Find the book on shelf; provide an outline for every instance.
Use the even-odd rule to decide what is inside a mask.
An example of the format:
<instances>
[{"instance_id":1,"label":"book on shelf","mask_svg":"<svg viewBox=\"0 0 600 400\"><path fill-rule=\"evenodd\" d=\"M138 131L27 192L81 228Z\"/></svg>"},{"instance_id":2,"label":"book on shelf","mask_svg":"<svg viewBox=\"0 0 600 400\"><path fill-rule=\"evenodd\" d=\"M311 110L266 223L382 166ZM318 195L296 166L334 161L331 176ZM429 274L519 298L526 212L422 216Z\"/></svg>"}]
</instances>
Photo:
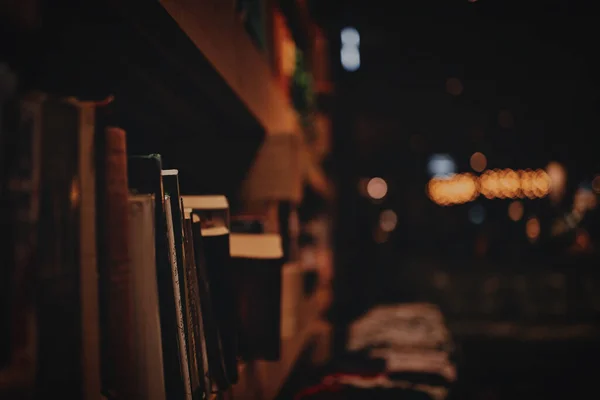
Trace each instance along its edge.
<instances>
[{"instance_id":1,"label":"book on shelf","mask_svg":"<svg viewBox=\"0 0 600 400\"><path fill-rule=\"evenodd\" d=\"M181 306L183 318L183 326L185 334L187 354L192 395L193 399L202 399L204 392L204 373L203 369L200 331L199 326L200 322L198 317L199 302L197 286L197 277L194 270L193 275L188 275L186 265L186 255L184 247L184 219L182 201L180 194L178 169L162 170L164 188L171 210L173 233L173 258L176 262L179 281L179 290L181 298Z\"/></svg>"},{"instance_id":2,"label":"book on shelf","mask_svg":"<svg viewBox=\"0 0 600 400\"><path fill-rule=\"evenodd\" d=\"M96 142L97 188L98 210L97 214L99 283L100 297L100 327L102 355L102 392L110 398L119 399L140 398L141 394L135 383L136 366L135 361L135 342L137 338L134 327L134 286L132 282L132 268L130 254L129 225L130 213L127 162L126 132L118 127L105 127L103 134L97 135Z\"/></svg>"},{"instance_id":3,"label":"book on shelf","mask_svg":"<svg viewBox=\"0 0 600 400\"><path fill-rule=\"evenodd\" d=\"M129 237L131 272L131 280L133 284L133 332L136 338L135 355L136 371L135 384L141 399L154 400L167 400L164 379L162 342L156 270L155 232L156 226L154 204L154 195L150 194L144 195L129 195Z\"/></svg>"},{"instance_id":4,"label":"book on shelf","mask_svg":"<svg viewBox=\"0 0 600 400\"><path fill-rule=\"evenodd\" d=\"M128 175L130 191L135 194L153 194L155 201L155 238L156 274L159 302L159 311L161 327L163 358L163 367L166 397L170 399L183 399L192 391L182 365L187 356L180 345L180 330L177 308L179 303L176 299L175 286L169 246L165 197L164 193L162 175L162 161L160 155L155 154L146 156L133 156L128 158Z\"/></svg>"},{"instance_id":5,"label":"book on shelf","mask_svg":"<svg viewBox=\"0 0 600 400\"><path fill-rule=\"evenodd\" d=\"M95 106L71 100L56 99L48 96L30 102L27 107L34 120L33 125L41 128L41 145L40 208L38 252L36 262L36 280L37 370L35 388L35 398L45 398L60 393L63 398L95 399L100 397L100 385L98 287L96 256L96 207L94 151Z\"/></svg>"},{"instance_id":6,"label":"book on shelf","mask_svg":"<svg viewBox=\"0 0 600 400\"><path fill-rule=\"evenodd\" d=\"M209 364L207 344L203 319L200 286L198 278L194 248L193 234L191 216L188 212L184 212L184 250L185 272L189 321L188 329L193 340L193 344L191 357L195 358L195 362L197 363L199 382L205 398L209 398L213 388L209 372ZM180 203L183 210L183 199Z\"/></svg>"},{"instance_id":7,"label":"book on shelf","mask_svg":"<svg viewBox=\"0 0 600 400\"><path fill-rule=\"evenodd\" d=\"M236 302L236 294L233 288L233 279L231 269L231 265L229 237L230 227L229 205L225 196L214 195L212 196L183 196L184 206L192 210L192 214L199 216L201 228L200 232L204 245L204 258L211 291L213 308L217 323L222 346L227 378L232 383L236 383L238 379L237 346L237 330L235 306Z\"/></svg>"},{"instance_id":8,"label":"book on shelf","mask_svg":"<svg viewBox=\"0 0 600 400\"><path fill-rule=\"evenodd\" d=\"M186 399L192 400L192 389L190 377L185 321L183 310L183 304L181 293L181 285L178 264L175 236L173 225L173 215L171 207L171 200L169 195L165 195L164 199L165 203L165 213L167 221L167 235L168 239L170 260L172 272L172 278L175 300L177 323L179 330L177 335L180 355L181 368L186 388Z\"/></svg>"},{"instance_id":9,"label":"book on shelf","mask_svg":"<svg viewBox=\"0 0 600 400\"><path fill-rule=\"evenodd\" d=\"M192 213L187 207L184 198L185 215L190 217L185 219L191 232L189 236L192 242L193 251L195 263L195 270L197 277L199 292L201 317L202 325L206 346L206 355L208 363L207 373L211 388L217 391L223 391L228 389L231 385L226 372L223 354L223 348L217 319L214 311L212 287L209 281L205 258L204 239L201 234L201 224L199 216Z\"/></svg>"},{"instance_id":10,"label":"book on shelf","mask_svg":"<svg viewBox=\"0 0 600 400\"><path fill-rule=\"evenodd\" d=\"M281 317L281 268L283 264L283 252L280 234L231 233L230 239L233 274L238 303L237 307L239 323L240 353L243 359L248 360L260 359L274 361L280 358Z\"/></svg>"},{"instance_id":11,"label":"book on shelf","mask_svg":"<svg viewBox=\"0 0 600 400\"><path fill-rule=\"evenodd\" d=\"M44 95L31 93L20 98L10 87L16 78L7 69L0 73L0 115L0 215L2 226L9 232L0 244L0 298L0 398L28 398L32 393L35 378L36 358L36 336L34 292L35 256L37 252L37 233L39 218L39 197L41 166L41 141L42 127L41 104L45 99Z\"/></svg>"}]
</instances>

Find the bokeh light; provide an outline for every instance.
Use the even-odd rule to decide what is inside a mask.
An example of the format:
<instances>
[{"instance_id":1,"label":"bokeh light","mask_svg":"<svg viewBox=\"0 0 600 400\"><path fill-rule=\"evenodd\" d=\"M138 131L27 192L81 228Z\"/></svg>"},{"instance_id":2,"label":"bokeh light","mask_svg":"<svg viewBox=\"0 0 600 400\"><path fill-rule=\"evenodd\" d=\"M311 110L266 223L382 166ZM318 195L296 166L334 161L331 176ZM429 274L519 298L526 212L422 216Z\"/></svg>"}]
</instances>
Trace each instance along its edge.
<instances>
[{"instance_id":1,"label":"bokeh light","mask_svg":"<svg viewBox=\"0 0 600 400\"><path fill-rule=\"evenodd\" d=\"M369 196L373 199L378 200L383 198L387 194L388 188L387 184L385 180L379 177L374 177L368 182L367 187L367 192Z\"/></svg>"},{"instance_id":2,"label":"bokeh light","mask_svg":"<svg viewBox=\"0 0 600 400\"><path fill-rule=\"evenodd\" d=\"M508 210L508 214L510 219L514 221L518 221L523 217L524 211L524 207L522 203L522 202L517 200L510 203Z\"/></svg>"},{"instance_id":3,"label":"bokeh light","mask_svg":"<svg viewBox=\"0 0 600 400\"><path fill-rule=\"evenodd\" d=\"M532 241L533 241L537 240L540 234L540 225L539 221L536 217L532 217L527 221L526 226L526 234L528 238Z\"/></svg>"},{"instance_id":4,"label":"bokeh light","mask_svg":"<svg viewBox=\"0 0 600 400\"><path fill-rule=\"evenodd\" d=\"M487 160L486 156L482 153L480 152L476 152L471 156L470 161L470 165L473 170L477 172L481 172L486 169L487 164Z\"/></svg>"},{"instance_id":5,"label":"bokeh light","mask_svg":"<svg viewBox=\"0 0 600 400\"><path fill-rule=\"evenodd\" d=\"M379 225L381 230L385 232L389 232L393 231L396 227L398 219L396 213L392 210L387 209L381 212L379 220Z\"/></svg>"}]
</instances>

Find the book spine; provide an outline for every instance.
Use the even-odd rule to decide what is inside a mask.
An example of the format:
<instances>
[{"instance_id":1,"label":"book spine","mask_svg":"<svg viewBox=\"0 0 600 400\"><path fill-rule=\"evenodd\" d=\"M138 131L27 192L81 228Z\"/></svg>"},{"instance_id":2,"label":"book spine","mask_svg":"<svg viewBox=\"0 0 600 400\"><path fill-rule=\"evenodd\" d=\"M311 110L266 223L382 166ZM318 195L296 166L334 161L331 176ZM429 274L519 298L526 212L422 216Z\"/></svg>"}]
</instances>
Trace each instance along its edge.
<instances>
[{"instance_id":1,"label":"book spine","mask_svg":"<svg viewBox=\"0 0 600 400\"><path fill-rule=\"evenodd\" d=\"M33 282L34 265L37 239L36 231L39 213L39 202L41 131L41 104L43 96L32 95L25 98L18 105L18 101L4 102L1 112L9 111L0 122L0 129L3 137L0 146L1 158L1 200L2 226L10 232L7 239L2 241L2 276L0 280L1 292L1 306L0 337L2 345L0 352L0 398L23 398L31 393L35 373L36 339Z\"/></svg>"},{"instance_id":2,"label":"book spine","mask_svg":"<svg viewBox=\"0 0 600 400\"><path fill-rule=\"evenodd\" d=\"M194 399L201 399L203 387L201 383L202 373L202 367L197 355L198 337L194 328L197 323L192 320L191 312L192 302L189 277L186 272L186 258L184 246L183 217L183 210L182 201L179 188L179 177L177 171L163 172L163 184L170 203L175 250L175 254L177 265L179 279L181 284L180 289L182 300L182 311L184 318L184 325L187 342L186 341L191 386L192 394Z\"/></svg>"},{"instance_id":3,"label":"book spine","mask_svg":"<svg viewBox=\"0 0 600 400\"><path fill-rule=\"evenodd\" d=\"M195 261L196 275L198 280L202 322L204 335L206 340L206 352L208 359L208 372L210 380L214 385L215 389L222 391L228 389L231 385L226 373L225 365L225 361L223 357L223 347L220 337L218 323L214 311L212 296L212 290L207 271L204 250L204 244L201 232L201 223L197 215L193 214L191 218L198 218L198 220L191 219L191 225L192 233L190 237L193 241L194 257Z\"/></svg>"},{"instance_id":4,"label":"book spine","mask_svg":"<svg viewBox=\"0 0 600 400\"><path fill-rule=\"evenodd\" d=\"M192 297L194 293L191 285L190 278L187 273L186 269L181 276L183 295L183 299L182 303L185 304L184 317L185 329L187 340L187 352L190 374L190 383L194 400L199 399L200 389L201 385L200 381L202 376L201 367L201 361L198 357L197 349L199 345L197 331L194 326L195 322L194 317L195 313L193 309L194 306ZM187 262L187 258L184 254L182 261L185 268Z\"/></svg>"},{"instance_id":5,"label":"book spine","mask_svg":"<svg viewBox=\"0 0 600 400\"><path fill-rule=\"evenodd\" d=\"M101 387L100 380L100 349L98 281L96 229L96 193L95 136L95 106L89 104L73 103L79 114L78 162L79 206L79 254L82 333L83 397L87 399L99 399ZM73 200L76 196L73 185L71 196Z\"/></svg>"},{"instance_id":6,"label":"book spine","mask_svg":"<svg viewBox=\"0 0 600 400\"><path fill-rule=\"evenodd\" d=\"M130 189L134 192L155 195L155 244L156 260L155 269L159 300L159 308L161 327L165 387L167 398L172 399L183 399L186 392L184 378L182 374L178 340L178 331L175 301L175 296L173 290L173 277L169 257L169 250L167 234L167 221L165 213L165 205L162 175L162 161L159 154L144 156L134 156L128 157L128 173Z\"/></svg>"},{"instance_id":7,"label":"book spine","mask_svg":"<svg viewBox=\"0 0 600 400\"><path fill-rule=\"evenodd\" d=\"M198 370L199 384L203 390L205 397L209 396L212 385L208 376L208 370L209 368L204 330L202 323L202 317L198 279L196 272L196 263L194 255L191 221L192 220L188 218L184 220L184 241L185 269L186 283L188 298L190 325L194 339L194 357Z\"/></svg>"},{"instance_id":8,"label":"book spine","mask_svg":"<svg viewBox=\"0 0 600 400\"><path fill-rule=\"evenodd\" d=\"M63 102L49 99L42 103L42 174L41 178L39 240L40 260L37 266L36 303L38 334L38 356L35 397L41 399L60 393L63 398L84 398L82 358L82 320L80 276L80 234L79 230L80 206L80 191L78 175L79 159L79 116L75 107Z\"/></svg>"},{"instance_id":9,"label":"book spine","mask_svg":"<svg viewBox=\"0 0 600 400\"><path fill-rule=\"evenodd\" d=\"M158 293L155 268L151 267L156 265L155 248L155 232L154 199L152 195L137 196L133 194L130 198L130 215L129 230L130 254L134 287L135 329L136 341L137 384L140 389L145 400L166 400L163 366L163 360Z\"/></svg>"},{"instance_id":10,"label":"book spine","mask_svg":"<svg viewBox=\"0 0 600 400\"><path fill-rule=\"evenodd\" d=\"M172 278L175 301L175 308L177 321L179 329L178 334L178 340L181 364L180 367L182 372L185 388L185 399L192 400L191 386L186 343L186 336L184 320L182 308L182 301L180 288L179 273L177 265L177 260L173 227L173 216L168 196L165 200L165 207L167 222L167 234L169 249L169 255L172 271Z\"/></svg>"},{"instance_id":11,"label":"book spine","mask_svg":"<svg viewBox=\"0 0 600 400\"><path fill-rule=\"evenodd\" d=\"M133 327L133 303L131 267L129 251L128 186L127 169L126 134L122 129L108 126L105 130L104 211L104 237L106 264L106 286L105 290L107 310L107 341L110 360L109 364L113 379L109 384L113 399L132 399L139 398L140 394L136 392L135 384L135 357Z\"/></svg>"}]
</instances>

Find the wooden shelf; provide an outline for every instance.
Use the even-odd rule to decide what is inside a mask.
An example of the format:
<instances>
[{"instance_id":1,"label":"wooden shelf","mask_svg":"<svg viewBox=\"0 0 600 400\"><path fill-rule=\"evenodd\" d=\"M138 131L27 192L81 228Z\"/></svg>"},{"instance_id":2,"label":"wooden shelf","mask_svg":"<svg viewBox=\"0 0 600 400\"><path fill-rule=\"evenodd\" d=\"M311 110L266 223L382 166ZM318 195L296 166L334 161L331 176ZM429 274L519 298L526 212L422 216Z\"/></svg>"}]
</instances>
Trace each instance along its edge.
<instances>
[{"instance_id":1,"label":"wooden shelf","mask_svg":"<svg viewBox=\"0 0 600 400\"><path fill-rule=\"evenodd\" d=\"M319 318L324 303L322 293L318 292L310 298L304 301L301 307L302 318L305 326L293 337L282 340L281 349L281 356L279 361L256 361L240 365L240 381L233 387L232 395L235 400L247 399L258 400L270 400L276 397L294 366L299 356L310 342L321 342L328 343L328 338L331 330L330 325Z\"/></svg>"}]
</instances>

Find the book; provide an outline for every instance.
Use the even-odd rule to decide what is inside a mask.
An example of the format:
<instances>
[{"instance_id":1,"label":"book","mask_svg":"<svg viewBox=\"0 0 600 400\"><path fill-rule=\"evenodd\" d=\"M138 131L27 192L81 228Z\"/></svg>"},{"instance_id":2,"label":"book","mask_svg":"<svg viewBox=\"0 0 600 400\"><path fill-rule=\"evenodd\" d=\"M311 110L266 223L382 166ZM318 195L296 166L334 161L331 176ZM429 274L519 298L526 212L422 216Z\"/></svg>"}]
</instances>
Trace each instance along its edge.
<instances>
[{"instance_id":1,"label":"book","mask_svg":"<svg viewBox=\"0 0 600 400\"><path fill-rule=\"evenodd\" d=\"M207 343L203 323L203 319L200 295L200 288L196 266L196 261L194 251L191 216L189 212L184 212L184 240L186 291L188 302L189 327L193 341L192 356L197 364L199 382L200 388L205 398L209 397L211 393L213 384L210 379L209 372L209 365ZM181 206L183 210L183 200L181 200Z\"/></svg>"},{"instance_id":2,"label":"book","mask_svg":"<svg viewBox=\"0 0 600 400\"><path fill-rule=\"evenodd\" d=\"M176 261L180 285L181 305L182 310L191 388L193 399L201 399L204 393L204 375L201 356L202 352L200 345L199 328L200 320L191 318L193 313L197 314L199 303L197 284L197 278L194 271L193 275L188 275L186 255L184 248L184 218L179 186L178 169L162 170L164 188L170 204L172 219L174 242L174 256Z\"/></svg>"},{"instance_id":3,"label":"book","mask_svg":"<svg viewBox=\"0 0 600 400\"><path fill-rule=\"evenodd\" d=\"M35 377L37 339L36 334L34 292L35 255L37 250L37 232L39 217L39 196L41 165L41 138L42 128L41 105L45 99L45 95L32 93L20 98L14 94L15 78L9 70L3 70L0 64L0 169L0 217L2 225L8 233L0 244L0 294L0 398L27 398L31 395Z\"/></svg>"},{"instance_id":4,"label":"book","mask_svg":"<svg viewBox=\"0 0 600 400\"><path fill-rule=\"evenodd\" d=\"M162 176L162 161L160 155L155 154L146 156L133 156L128 158L128 176L130 191L135 194L153 194L155 201L155 237L156 275L158 292L163 354L163 368L166 397L170 399L183 399L190 390L186 383L185 374L181 367L183 355L180 349L179 338L180 328L178 324L177 309L168 239L166 210Z\"/></svg>"},{"instance_id":5,"label":"book","mask_svg":"<svg viewBox=\"0 0 600 400\"><path fill-rule=\"evenodd\" d=\"M226 372L221 339L212 301L212 289L208 277L204 255L204 244L201 232L201 224L199 216L195 214L191 214L191 210L186 207L185 199L184 198L185 214L189 216L189 222L191 233L189 236L192 241L194 258L199 292L201 317L205 343L208 366L206 370L211 385L210 390L223 391L229 388L231 385Z\"/></svg>"},{"instance_id":6,"label":"book","mask_svg":"<svg viewBox=\"0 0 600 400\"><path fill-rule=\"evenodd\" d=\"M215 195L211 196L183 196L185 207L192 209L192 213L198 215L200 220L201 230L204 246L204 258L211 291L213 310L216 318L223 351L223 355L227 377L231 383L236 383L238 379L237 350L236 294L233 288L233 277L231 272L229 236L230 228L229 205L225 196Z\"/></svg>"},{"instance_id":7,"label":"book","mask_svg":"<svg viewBox=\"0 0 600 400\"><path fill-rule=\"evenodd\" d=\"M133 332L136 338L135 349L136 376L134 380L136 387L136 392L140 394L140 399L155 400L166 400L163 366L163 360L158 291L156 277L155 224L154 195L129 195L129 240L133 295L132 299L134 313L133 324Z\"/></svg>"},{"instance_id":8,"label":"book","mask_svg":"<svg viewBox=\"0 0 600 400\"><path fill-rule=\"evenodd\" d=\"M230 238L232 265L235 288L238 302L237 307L239 322L240 355L246 360L262 359L271 361L278 360L280 356L281 288L283 257L283 250L280 236L276 234L231 233Z\"/></svg>"},{"instance_id":9,"label":"book","mask_svg":"<svg viewBox=\"0 0 600 400\"><path fill-rule=\"evenodd\" d=\"M98 199L98 234L100 291L101 334L102 352L102 378L103 393L113 399L141 398L134 383L136 370L134 344L137 339L134 334L133 323L134 306L131 264L129 251L130 243L129 215L130 211L127 172L126 132L118 127L107 127L102 135L98 135L97 141Z\"/></svg>"},{"instance_id":10,"label":"book","mask_svg":"<svg viewBox=\"0 0 600 400\"><path fill-rule=\"evenodd\" d=\"M178 328L178 341L180 356L181 368L186 390L186 399L192 399L187 343L185 321L183 314L183 309L181 291L181 287L178 264L177 254L175 243L175 236L173 226L173 214L171 208L171 201L169 195L165 195L165 207L167 222L167 234L170 253L169 251L172 273L172 278L175 301L176 313Z\"/></svg>"},{"instance_id":11,"label":"book","mask_svg":"<svg viewBox=\"0 0 600 400\"><path fill-rule=\"evenodd\" d=\"M73 99L65 100L48 97L32 105L41 118L42 140L42 153L38 258L36 276L37 372L35 390L35 398L44 398L60 393L63 398L97 399L100 395L98 288L96 257L95 177L94 150L95 106L78 102Z\"/></svg>"}]
</instances>

